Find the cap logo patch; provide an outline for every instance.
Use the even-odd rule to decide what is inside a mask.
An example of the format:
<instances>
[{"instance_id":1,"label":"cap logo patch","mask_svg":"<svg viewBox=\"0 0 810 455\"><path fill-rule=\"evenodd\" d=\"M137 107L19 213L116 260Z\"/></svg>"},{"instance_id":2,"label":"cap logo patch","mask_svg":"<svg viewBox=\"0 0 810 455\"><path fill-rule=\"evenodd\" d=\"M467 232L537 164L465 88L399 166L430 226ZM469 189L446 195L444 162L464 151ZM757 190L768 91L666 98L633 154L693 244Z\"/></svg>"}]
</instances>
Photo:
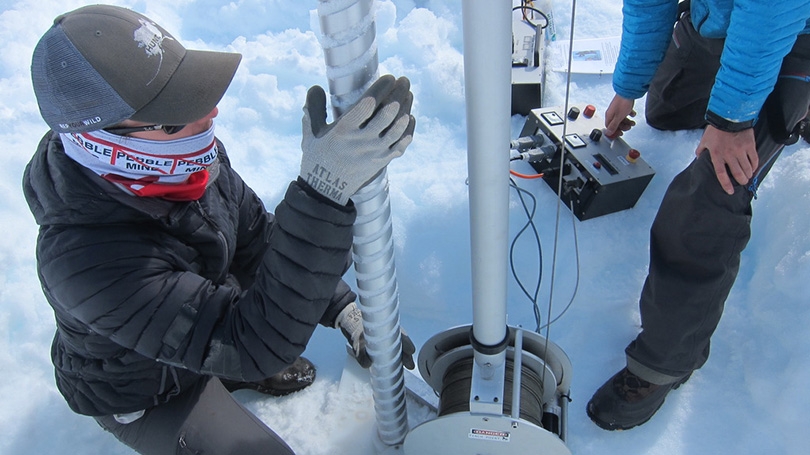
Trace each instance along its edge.
<instances>
[{"instance_id":1,"label":"cap logo patch","mask_svg":"<svg viewBox=\"0 0 810 455\"><path fill-rule=\"evenodd\" d=\"M158 27L153 23L140 19L141 27L135 30L133 36L134 40L138 43L138 47L144 49L148 57L157 56L159 57L158 67L154 75L146 85L148 86L156 78L160 71L162 64L164 51L163 48L163 41L167 39L172 40L173 38L164 36Z\"/></svg>"}]
</instances>

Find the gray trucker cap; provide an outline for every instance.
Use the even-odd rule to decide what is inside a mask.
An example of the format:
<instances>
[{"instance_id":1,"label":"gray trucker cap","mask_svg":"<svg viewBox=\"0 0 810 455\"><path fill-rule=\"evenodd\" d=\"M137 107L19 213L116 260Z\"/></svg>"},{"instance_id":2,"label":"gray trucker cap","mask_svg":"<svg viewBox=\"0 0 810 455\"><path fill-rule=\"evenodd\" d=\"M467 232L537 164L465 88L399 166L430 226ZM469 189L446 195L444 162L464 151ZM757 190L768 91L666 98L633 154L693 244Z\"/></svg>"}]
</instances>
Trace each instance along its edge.
<instances>
[{"instance_id":1,"label":"gray trucker cap","mask_svg":"<svg viewBox=\"0 0 810 455\"><path fill-rule=\"evenodd\" d=\"M59 16L34 49L31 69L33 85L42 117L53 130L60 133L81 132L102 129L129 119L164 125L184 125L204 117L217 105L232 80L241 58L239 53L187 50L164 29L139 13L121 7L93 4Z\"/></svg>"}]
</instances>

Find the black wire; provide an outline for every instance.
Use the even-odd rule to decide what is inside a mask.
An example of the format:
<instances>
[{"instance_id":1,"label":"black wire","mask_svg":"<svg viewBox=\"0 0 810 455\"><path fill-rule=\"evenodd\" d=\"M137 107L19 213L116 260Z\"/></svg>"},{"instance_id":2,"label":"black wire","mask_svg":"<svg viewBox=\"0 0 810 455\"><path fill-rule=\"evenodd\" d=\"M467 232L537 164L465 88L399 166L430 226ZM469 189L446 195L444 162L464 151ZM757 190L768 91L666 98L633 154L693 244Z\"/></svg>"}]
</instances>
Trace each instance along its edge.
<instances>
[{"instance_id":1,"label":"black wire","mask_svg":"<svg viewBox=\"0 0 810 455\"><path fill-rule=\"evenodd\" d=\"M546 14L536 8L523 5L512 8L512 12L519 9L524 10L529 10L536 13L540 14L545 21L545 25L541 26L541 30L547 28L549 24L549 20ZM524 15L524 20L535 29L539 26L532 22Z\"/></svg>"},{"instance_id":2,"label":"black wire","mask_svg":"<svg viewBox=\"0 0 810 455\"><path fill-rule=\"evenodd\" d=\"M526 224L520 229L511 242L509 254L510 269L514 279L524 294L532 304L536 325L535 332L539 333L563 317L571 307L577 295L580 282L580 260L576 222L574 215L573 201L570 201L570 211L571 215L574 245L575 269L575 283L573 292L567 304L561 312L552 318L546 324L542 324L542 317L538 301L543 269L541 240L537 227L534 222L537 206L536 197L529 191L518 186L514 179L510 178L510 186L516 190L527 218ZM514 252L518 239L530 226L537 247L538 265L537 282L533 294L528 291L519 277L514 262ZM524 193L530 197L532 205L530 210L523 196Z\"/></svg>"},{"instance_id":3,"label":"black wire","mask_svg":"<svg viewBox=\"0 0 810 455\"><path fill-rule=\"evenodd\" d=\"M576 221L574 218L574 210L573 201L570 201L570 210L572 221L573 237L575 250L576 272L576 276L574 290L568 303L564 309L547 323L537 330L538 334L542 330L559 320L571 307L577 295L580 281L580 261L577 232L576 227Z\"/></svg>"},{"instance_id":4,"label":"black wire","mask_svg":"<svg viewBox=\"0 0 810 455\"><path fill-rule=\"evenodd\" d=\"M510 186L516 190L522 206L527 217L527 222L518 232L513 239L509 251L510 268L514 278L521 290L532 303L536 326L535 332L541 329L542 318L538 302L539 293L542 277L542 247L540 237L534 221L537 205L536 197L530 192L518 186L514 179L510 178ZM533 294L528 291L519 277L516 270L514 262L514 252L516 244L521 235L530 227L534 237L537 248L538 260L538 265L537 282L535 286ZM523 196L524 193L530 197L532 205L530 210Z\"/></svg>"}]
</instances>

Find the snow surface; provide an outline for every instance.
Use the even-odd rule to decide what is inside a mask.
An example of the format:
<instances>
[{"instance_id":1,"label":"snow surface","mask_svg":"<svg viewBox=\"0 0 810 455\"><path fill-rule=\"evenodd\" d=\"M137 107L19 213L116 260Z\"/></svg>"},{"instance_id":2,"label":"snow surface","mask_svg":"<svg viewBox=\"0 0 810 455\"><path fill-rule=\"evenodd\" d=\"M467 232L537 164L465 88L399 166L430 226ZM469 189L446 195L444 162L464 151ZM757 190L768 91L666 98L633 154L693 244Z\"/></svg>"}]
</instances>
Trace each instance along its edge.
<instances>
[{"instance_id":1,"label":"snow surface","mask_svg":"<svg viewBox=\"0 0 810 455\"><path fill-rule=\"evenodd\" d=\"M810 408L810 329L810 235L810 147L803 142L788 148L763 185L754 204L753 237L743 257L739 278L728 300L725 316L713 339L713 352L709 363L672 395L651 422L624 433L602 431L588 419L583 408L595 389L624 364L623 349L639 330L637 299L647 267L648 229L667 184L692 158L699 132L659 133L644 125L643 102L637 104L639 125L625 136L658 172L634 209L577 223L563 207L560 214L552 314L558 314L569 301L577 280L574 235L579 244L579 290L569 311L551 327L550 336L574 362L568 446L574 454L801 454L810 444L805 412ZM461 0L378 0L377 24L381 72L409 76L413 85L418 132L406 155L389 166L402 320L418 347L436 333L471 321L471 303L461 20ZM128 454L132 452L100 429L92 419L72 414L55 388L49 352L55 322L37 283L34 252L37 230L20 190L20 176L46 127L39 115L29 79L31 49L56 15L88 3L80 0L3 0L0 10L0 113L4 165L0 169L0 369L0 453L11 455L46 454ZM190 47L242 52L244 60L219 110L218 135L226 143L234 166L272 209L298 171L301 109L308 86L327 83L321 49L313 29L316 0L176 0L113 0L150 16ZM237 396L300 454L372 454L373 412L369 387L364 383L338 391L345 358L340 333L319 327L306 353L320 368L315 385L293 396L275 399L244 391ZM557 200L542 181L519 181L520 185L536 195L539 206L536 220L543 244L542 313L547 311L554 249ZM575 38L593 38L620 34L621 0L581 0L576 3ZM593 103L602 113L612 96L610 77L574 75L570 87L571 103ZM513 280L509 284L509 323L534 328L532 308ZM536 272L536 252L530 239L522 238L516 260L523 280L531 286ZM553 0L558 39L567 39L570 31L571 1ZM563 74L549 73L545 105L563 104L566 81ZM513 190L510 213L513 234L526 220ZM523 125L523 117L512 118L514 132ZM529 172L525 162L512 168Z\"/></svg>"}]
</instances>

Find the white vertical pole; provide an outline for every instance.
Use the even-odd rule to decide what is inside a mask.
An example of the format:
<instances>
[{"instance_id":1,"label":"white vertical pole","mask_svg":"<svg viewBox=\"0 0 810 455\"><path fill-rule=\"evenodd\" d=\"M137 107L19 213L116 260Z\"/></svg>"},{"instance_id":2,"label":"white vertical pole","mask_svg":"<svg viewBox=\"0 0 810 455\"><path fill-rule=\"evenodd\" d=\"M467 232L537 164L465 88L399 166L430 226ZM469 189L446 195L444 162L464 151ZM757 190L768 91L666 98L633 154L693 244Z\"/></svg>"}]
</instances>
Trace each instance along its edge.
<instances>
[{"instance_id":1,"label":"white vertical pole","mask_svg":"<svg viewBox=\"0 0 810 455\"><path fill-rule=\"evenodd\" d=\"M473 335L476 342L486 346L498 346L506 337L506 318L508 227L509 162L511 83L511 0L465 0L462 2L468 155L473 303ZM480 365L503 363L505 351L495 355L485 355L476 351L476 363Z\"/></svg>"}]
</instances>

